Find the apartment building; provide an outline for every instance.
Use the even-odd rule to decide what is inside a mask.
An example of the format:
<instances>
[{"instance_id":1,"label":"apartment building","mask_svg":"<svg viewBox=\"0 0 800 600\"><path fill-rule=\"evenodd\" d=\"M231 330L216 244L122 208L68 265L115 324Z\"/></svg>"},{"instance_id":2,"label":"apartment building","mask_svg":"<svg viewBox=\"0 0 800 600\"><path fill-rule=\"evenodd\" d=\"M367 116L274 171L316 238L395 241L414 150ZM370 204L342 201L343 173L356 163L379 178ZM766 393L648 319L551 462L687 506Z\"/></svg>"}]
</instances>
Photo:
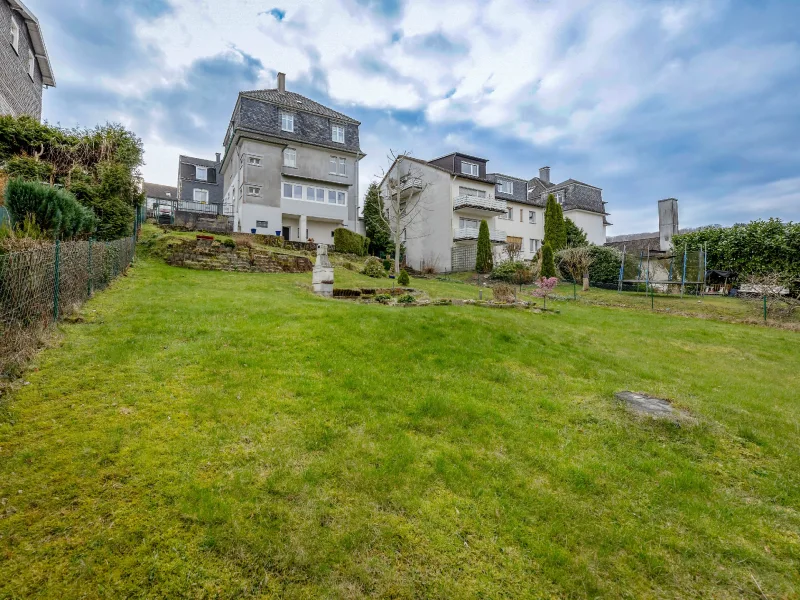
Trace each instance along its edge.
<instances>
[{"instance_id":1,"label":"apartment building","mask_svg":"<svg viewBox=\"0 0 800 600\"><path fill-rule=\"evenodd\" d=\"M224 203L232 205L234 231L239 231L281 235L288 240L333 243L333 231L341 226L356 231L358 220L358 178L359 161L365 156L360 147L358 121L294 92L287 91L285 74L278 73L277 88L240 93L224 141L225 155L220 166L225 183Z\"/></svg>"},{"instance_id":2,"label":"apartment building","mask_svg":"<svg viewBox=\"0 0 800 600\"><path fill-rule=\"evenodd\" d=\"M15 116L27 114L40 121L42 110L42 95L44 86L55 87L55 81L39 23L33 13L19 0L0 0L0 28L6 41L0 42L0 114L9 114Z\"/></svg>"},{"instance_id":3,"label":"apartment building","mask_svg":"<svg viewBox=\"0 0 800 600\"><path fill-rule=\"evenodd\" d=\"M585 230L590 243L605 244L606 212L601 189L572 179L559 184L550 183L550 167L540 168L538 177L523 179L499 173L487 173L488 159L457 152L428 161L402 155L397 159L380 185L385 198L391 191L388 184L389 178L400 182L398 194L401 204L416 196L424 206L415 222L409 225L404 233L407 264L418 270L430 265L437 271L474 269L480 221L487 220L496 261L503 260L507 242L519 244L522 259L531 260L540 249L544 238L544 214L548 196L551 192L563 208L564 214Z\"/></svg>"},{"instance_id":4,"label":"apartment building","mask_svg":"<svg viewBox=\"0 0 800 600\"><path fill-rule=\"evenodd\" d=\"M223 214L224 178L220 172L221 162L221 155L217 154L215 160L206 159L181 155L179 159L178 180L177 192L179 200L182 206L199 208L205 206L209 207L208 213L212 209L216 209L217 214Z\"/></svg>"}]
</instances>

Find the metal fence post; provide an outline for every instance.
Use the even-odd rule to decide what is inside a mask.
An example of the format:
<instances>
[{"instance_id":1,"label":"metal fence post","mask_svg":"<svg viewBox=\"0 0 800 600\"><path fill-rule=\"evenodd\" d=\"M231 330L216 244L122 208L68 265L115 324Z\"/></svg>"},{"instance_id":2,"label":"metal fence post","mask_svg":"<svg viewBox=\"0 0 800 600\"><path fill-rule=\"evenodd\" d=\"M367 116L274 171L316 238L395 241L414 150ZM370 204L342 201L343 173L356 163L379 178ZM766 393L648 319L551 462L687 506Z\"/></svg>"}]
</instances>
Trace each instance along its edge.
<instances>
[{"instance_id":1,"label":"metal fence post","mask_svg":"<svg viewBox=\"0 0 800 600\"><path fill-rule=\"evenodd\" d=\"M56 239L55 246L54 275L54 321L58 321L59 309L59 298L60 276L60 241Z\"/></svg>"},{"instance_id":2,"label":"metal fence post","mask_svg":"<svg viewBox=\"0 0 800 600\"><path fill-rule=\"evenodd\" d=\"M767 319L767 297L766 293L763 297L764 322L765 321L766 323Z\"/></svg>"}]
</instances>

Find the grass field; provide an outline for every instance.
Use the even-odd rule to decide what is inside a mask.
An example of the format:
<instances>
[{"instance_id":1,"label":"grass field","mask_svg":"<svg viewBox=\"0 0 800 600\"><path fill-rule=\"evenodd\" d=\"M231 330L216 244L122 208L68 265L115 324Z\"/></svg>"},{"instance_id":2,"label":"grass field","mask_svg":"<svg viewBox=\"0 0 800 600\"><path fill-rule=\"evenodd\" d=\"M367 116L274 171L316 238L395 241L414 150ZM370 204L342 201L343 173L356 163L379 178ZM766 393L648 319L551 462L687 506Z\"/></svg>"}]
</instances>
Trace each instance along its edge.
<instances>
[{"instance_id":1,"label":"grass field","mask_svg":"<svg viewBox=\"0 0 800 600\"><path fill-rule=\"evenodd\" d=\"M148 258L83 308L84 322L63 326L62 344L43 353L25 385L0 406L0 598L245 597L318 598L597 598L797 598L800 591L800 340L797 332L576 302L558 302L559 314L453 305L406 309L321 299L309 293L310 275L237 274L184 270ZM614 401L613 393L625 388L665 396L692 415L694 423L679 425L633 418ZM431 296L475 297L476 287L458 282L412 280ZM359 285L362 276L337 268L337 285Z\"/></svg>"}]
</instances>

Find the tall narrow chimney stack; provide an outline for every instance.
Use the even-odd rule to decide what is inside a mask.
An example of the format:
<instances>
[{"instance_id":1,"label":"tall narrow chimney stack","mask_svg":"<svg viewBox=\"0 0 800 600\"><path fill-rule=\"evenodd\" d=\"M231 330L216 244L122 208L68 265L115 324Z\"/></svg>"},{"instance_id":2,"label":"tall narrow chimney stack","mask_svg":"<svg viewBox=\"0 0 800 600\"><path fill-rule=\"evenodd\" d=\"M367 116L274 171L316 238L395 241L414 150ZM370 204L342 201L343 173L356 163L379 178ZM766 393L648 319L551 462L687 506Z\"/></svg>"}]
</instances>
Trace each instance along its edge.
<instances>
[{"instance_id":1,"label":"tall narrow chimney stack","mask_svg":"<svg viewBox=\"0 0 800 600\"><path fill-rule=\"evenodd\" d=\"M216 162L218 165L221 161L221 153L217 152L216 155Z\"/></svg>"},{"instance_id":2,"label":"tall narrow chimney stack","mask_svg":"<svg viewBox=\"0 0 800 600\"><path fill-rule=\"evenodd\" d=\"M539 169L539 179L546 183L550 183L550 166L546 166Z\"/></svg>"},{"instance_id":3,"label":"tall narrow chimney stack","mask_svg":"<svg viewBox=\"0 0 800 600\"><path fill-rule=\"evenodd\" d=\"M660 250L665 251L669 251L672 247L672 238L679 233L678 208L678 200L674 198L670 198L658 201L659 225Z\"/></svg>"},{"instance_id":4,"label":"tall narrow chimney stack","mask_svg":"<svg viewBox=\"0 0 800 600\"><path fill-rule=\"evenodd\" d=\"M285 73L279 72L277 78L278 86L278 90L282 92L286 91L285 83L286 77Z\"/></svg>"}]
</instances>

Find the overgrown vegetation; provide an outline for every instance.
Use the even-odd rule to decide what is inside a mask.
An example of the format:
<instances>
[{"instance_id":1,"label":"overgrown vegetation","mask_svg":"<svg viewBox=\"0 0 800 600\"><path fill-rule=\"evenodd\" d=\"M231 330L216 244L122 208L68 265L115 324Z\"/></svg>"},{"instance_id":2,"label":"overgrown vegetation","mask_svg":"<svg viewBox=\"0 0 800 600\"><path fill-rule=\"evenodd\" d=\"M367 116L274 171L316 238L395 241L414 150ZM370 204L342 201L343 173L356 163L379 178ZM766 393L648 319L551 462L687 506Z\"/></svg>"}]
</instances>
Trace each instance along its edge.
<instances>
[{"instance_id":1,"label":"overgrown vegetation","mask_svg":"<svg viewBox=\"0 0 800 600\"><path fill-rule=\"evenodd\" d=\"M592 284L605 284L609 285L618 283L622 257L621 252L615 248L602 246L590 246L590 253L592 262L589 268L589 279Z\"/></svg>"},{"instance_id":2,"label":"overgrown vegetation","mask_svg":"<svg viewBox=\"0 0 800 600\"><path fill-rule=\"evenodd\" d=\"M533 283L535 276L534 265L521 261L506 260L493 268L490 277L491 279L519 285Z\"/></svg>"},{"instance_id":3,"label":"overgrown vegetation","mask_svg":"<svg viewBox=\"0 0 800 600\"><path fill-rule=\"evenodd\" d=\"M476 253L476 269L478 273L491 273L493 266L493 259L490 235L488 224L486 220L482 220L480 224Z\"/></svg>"},{"instance_id":4,"label":"overgrown vegetation","mask_svg":"<svg viewBox=\"0 0 800 600\"><path fill-rule=\"evenodd\" d=\"M800 223L784 222L776 218L767 221L759 220L744 224L737 224L731 227L710 227L674 236L672 245L681 253L685 247L689 250L699 250L706 246L708 251L707 264L708 269L731 270L736 272L741 276L778 273L800 279Z\"/></svg>"},{"instance_id":5,"label":"overgrown vegetation","mask_svg":"<svg viewBox=\"0 0 800 600\"><path fill-rule=\"evenodd\" d=\"M349 254L353 254L357 256L364 256L368 254L370 240L359 234L342 227L334 229L334 245L336 252Z\"/></svg>"},{"instance_id":6,"label":"overgrown vegetation","mask_svg":"<svg viewBox=\"0 0 800 600\"><path fill-rule=\"evenodd\" d=\"M117 239L131 234L134 218L134 209L145 200L137 187L138 169L143 163L143 147L140 139L119 124L109 124L89 129L64 129L41 123L27 116L18 117L0 116L0 168L7 177L59 186L74 196L84 207L91 208L98 220L94 237L103 240ZM22 220L25 215L15 215L16 220ZM48 224L40 223L42 229L48 229Z\"/></svg>"}]
</instances>

